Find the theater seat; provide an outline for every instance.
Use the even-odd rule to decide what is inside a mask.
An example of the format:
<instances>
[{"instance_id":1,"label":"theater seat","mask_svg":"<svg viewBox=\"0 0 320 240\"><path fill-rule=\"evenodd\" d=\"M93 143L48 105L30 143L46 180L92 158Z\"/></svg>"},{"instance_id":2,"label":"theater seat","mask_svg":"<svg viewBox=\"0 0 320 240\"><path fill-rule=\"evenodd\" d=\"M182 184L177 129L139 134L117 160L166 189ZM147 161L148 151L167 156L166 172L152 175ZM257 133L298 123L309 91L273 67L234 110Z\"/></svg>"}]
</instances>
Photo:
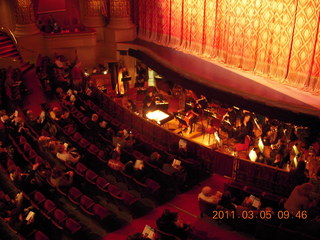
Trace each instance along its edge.
<instances>
[{"instance_id":1,"label":"theater seat","mask_svg":"<svg viewBox=\"0 0 320 240\"><path fill-rule=\"evenodd\" d=\"M97 216L97 218L101 221L105 220L107 218L111 215L109 211L106 208L99 204L95 204L92 208L92 211L95 216Z\"/></svg>"},{"instance_id":2,"label":"theater seat","mask_svg":"<svg viewBox=\"0 0 320 240\"><path fill-rule=\"evenodd\" d=\"M50 240L48 236L47 236L42 232L38 230L34 233L34 240Z\"/></svg>"},{"instance_id":3,"label":"theater seat","mask_svg":"<svg viewBox=\"0 0 320 240\"><path fill-rule=\"evenodd\" d=\"M71 187L68 192L67 196L70 201L78 205L80 204L80 198L82 195L82 194L77 188L73 187Z\"/></svg>"},{"instance_id":4,"label":"theater seat","mask_svg":"<svg viewBox=\"0 0 320 240\"><path fill-rule=\"evenodd\" d=\"M92 207L95 203L92 199L85 195L82 195L80 199L80 208L86 213L90 215L95 215L92 212L91 207L92 209Z\"/></svg>"},{"instance_id":5,"label":"theater seat","mask_svg":"<svg viewBox=\"0 0 320 240\"><path fill-rule=\"evenodd\" d=\"M81 228L82 228L80 224L71 218L68 218L65 223L65 226L64 226L67 231L72 235L73 235L81 230Z\"/></svg>"}]
</instances>

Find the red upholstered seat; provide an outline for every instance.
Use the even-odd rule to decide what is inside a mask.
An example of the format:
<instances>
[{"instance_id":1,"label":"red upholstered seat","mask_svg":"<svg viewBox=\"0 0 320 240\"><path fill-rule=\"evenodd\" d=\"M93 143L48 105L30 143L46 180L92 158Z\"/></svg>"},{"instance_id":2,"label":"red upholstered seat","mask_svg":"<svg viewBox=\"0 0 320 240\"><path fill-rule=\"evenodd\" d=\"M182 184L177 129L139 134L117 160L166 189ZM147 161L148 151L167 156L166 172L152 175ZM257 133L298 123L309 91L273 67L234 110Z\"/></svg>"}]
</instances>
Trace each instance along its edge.
<instances>
[{"instance_id":1,"label":"red upholstered seat","mask_svg":"<svg viewBox=\"0 0 320 240\"><path fill-rule=\"evenodd\" d=\"M85 195L82 195L80 199L80 206L82 210L88 214L93 215L95 215L92 212L91 207L92 209L92 207L95 203L91 198Z\"/></svg>"},{"instance_id":2,"label":"red upholstered seat","mask_svg":"<svg viewBox=\"0 0 320 240\"><path fill-rule=\"evenodd\" d=\"M88 169L85 174L85 179L91 183L95 185L95 182L98 177L98 175L94 172L92 170Z\"/></svg>"},{"instance_id":3,"label":"red upholstered seat","mask_svg":"<svg viewBox=\"0 0 320 240\"><path fill-rule=\"evenodd\" d=\"M46 200L45 201L43 205L43 211L47 214L49 215L50 214L57 208L55 203L48 199Z\"/></svg>"},{"instance_id":4,"label":"red upholstered seat","mask_svg":"<svg viewBox=\"0 0 320 240\"><path fill-rule=\"evenodd\" d=\"M90 144L89 148L88 149L89 152L95 155L96 154L98 153L100 149L95 145L94 144Z\"/></svg>"},{"instance_id":5,"label":"red upholstered seat","mask_svg":"<svg viewBox=\"0 0 320 240\"><path fill-rule=\"evenodd\" d=\"M78 142L81 147L83 148L87 148L90 144L90 142L89 141L82 137L83 138L80 138Z\"/></svg>"},{"instance_id":6,"label":"red upholstered seat","mask_svg":"<svg viewBox=\"0 0 320 240\"><path fill-rule=\"evenodd\" d=\"M93 214L99 218L99 220L103 220L107 218L109 215L110 217L110 213L106 208L99 204L95 204L92 209Z\"/></svg>"},{"instance_id":7,"label":"red upholstered seat","mask_svg":"<svg viewBox=\"0 0 320 240\"><path fill-rule=\"evenodd\" d=\"M65 223L65 229L71 233L69 234L73 234L72 235L78 232L79 230L80 232L81 226L78 222L77 222L71 218L68 218Z\"/></svg>"},{"instance_id":8,"label":"red upholstered seat","mask_svg":"<svg viewBox=\"0 0 320 240\"><path fill-rule=\"evenodd\" d=\"M104 178L100 177L99 176L96 180L96 184L99 189L105 192L108 192L107 188L110 183Z\"/></svg>"},{"instance_id":9,"label":"red upholstered seat","mask_svg":"<svg viewBox=\"0 0 320 240\"><path fill-rule=\"evenodd\" d=\"M87 166L86 166L83 164L79 162L78 162L75 167L74 171L79 175L83 177L85 173L88 169Z\"/></svg>"},{"instance_id":10,"label":"red upholstered seat","mask_svg":"<svg viewBox=\"0 0 320 240\"><path fill-rule=\"evenodd\" d=\"M65 220L67 219L67 215L62 210L58 209L56 209L53 213L53 217L55 220L59 225L63 225Z\"/></svg>"},{"instance_id":11,"label":"red upholstered seat","mask_svg":"<svg viewBox=\"0 0 320 240\"><path fill-rule=\"evenodd\" d=\"M34 240L49 240L49 237L48 237L42 232L38 230L37 230L34 235Z\"/></svg>"},{"instance_id":12,"label":"red upholstered seat","mask_svg":"<svg viewBox=\"0 0 320 240\"><path fill-rule=\"evenodd\" d=\"M24 136L20 136L18 140L20 145L25 145L23 144L27 143L26 138Z\"/></svg>"},{"instance_id":13,"label":"red upholstered seat","mask_svg":"<svg viewBox=\"0 0 320 240\"><path fill-rule=\"evenodd\" d=\"M108 187L108 191L112 194L116 196L119 196L121 194L122 190L118 187L116 185L110 184Z\"/></svg>"},{"instance_id":14,"label":"red upholstered seat","mask_svg":"<svg viewBox=\"0 0 320 240\"><path fill-rule=\"evenodd\" d=\"M74 203L78 205L80 200L80 198L83 194L76 188L75 187L71 187L69 190L67 195L69 200Z\"/></svg>"},{"instance_id":15,"label":"red upholstered seat","mask_svg":"<svg viewBox=\"0 0 320 240\"><path fill-rule=\"evenodd\" d=\"M130 193L125 191L123 191L121 192L121 196L123 200L123 201L126 205L130 206L139 200L137 197Z\"/></svg>"},{"instance_id":16,"label":"red upholstered seat","mask_svg":"<svg viewBox=\"0 0 320 240\"><path fill-rule=\"evenodd\" d=\"M32 149L29 143L26 142L25 144L24 142L23 149L26 153L27 152L28 152Z\"/></svg>"},{"instance_id":17,"label":"red upholstered seat","mask_svg":"<svg viewBox=\"0 0 320 240\"><path fill-rule=\"evenodd\" d=\"M33 197L35 202L37 205L40 205L47 199L41 192L37 191L35 192Z\"/></svg>"},{"instance_id":18,"label":"red upholstered seat","mask_svg":"<svg viewBox=\"0 0 320 240\"><path fill-rule=\"evenodd\" d=\"M77 132L76 131L72 137L71 135L71 139L76 142L78 142L82 137L83 136L79 133Z\"/></svg>"}]
</instances>

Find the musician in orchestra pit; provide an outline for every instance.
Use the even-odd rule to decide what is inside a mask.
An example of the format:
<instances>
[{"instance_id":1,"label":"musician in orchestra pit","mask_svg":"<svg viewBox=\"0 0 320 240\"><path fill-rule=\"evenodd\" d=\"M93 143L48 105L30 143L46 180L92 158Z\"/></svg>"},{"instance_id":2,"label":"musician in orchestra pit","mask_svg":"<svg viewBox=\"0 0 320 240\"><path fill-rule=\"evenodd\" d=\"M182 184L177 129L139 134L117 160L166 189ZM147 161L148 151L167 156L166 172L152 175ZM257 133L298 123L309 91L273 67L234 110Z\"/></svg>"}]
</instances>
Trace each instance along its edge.
<instances>
[{"instance_id":1,"label":"musician in orchestra pit","mask_svg":"<svg viewBox=\"0 0 320 240\"><path fill-rule=\"evenodd\" d=\"M145 117L148 112L153 111L154 111L156 106L155 102L155 98L154 93L153 91L149 91L144 99L143 104L143 116Z\"/></svg>"},{"instance_id":2,"label":"musician in orchestra pit","mask_svg":"<svg viewBox=\"0 0 320 240\"><path fill-rule=\"evenodd\" d=\"M190 106L187 111L184 119L187 125L187 128L189 128L189 133L192 133L192 126L197 122L199 115L199 110L196 105L194 101L191 101L190 104Z\"/></svg>"},{"instance_id":3,"label":"musician in orchestra pit","mask_svg":"<svg viewBox=\"0 0 320 240\"><path fill-rule=\"evenodd\" d=\"M124 89L124 90L126 93L129 87L129 82L128 80L124 81L123 78L129 77L129 73L127 68L125 67L123 67L122 72L122 78Z\"/></svg>"},{"instance_id":4,"label":"musician in orchestra pit","mask_svg":"<svg viewBox=\"0 0 320 240\"><path fill-rule=\"evenodd\" d=\"M233 137L236 141L236 143L244 143L245 137L247 135L251 136L253 132L253 124L251 120L251 116L249 113L245 113L243 117L242 121L236 121L236 128L233 133Z\"/></svg>"},{"instance_id":5,"label":"musician in orchestra pit","mask_svg":"<svg viewBox=\"0 0 320 240\"><path fill-rule=\"evenodd\" d=\"M234 108L232 107L228 107L227 109L227 113L222 117L221 126L221 130L227 133L230 138L232 138L234 133L234 128L236 125L237 114Z\"/></svg>"}]
</instances>

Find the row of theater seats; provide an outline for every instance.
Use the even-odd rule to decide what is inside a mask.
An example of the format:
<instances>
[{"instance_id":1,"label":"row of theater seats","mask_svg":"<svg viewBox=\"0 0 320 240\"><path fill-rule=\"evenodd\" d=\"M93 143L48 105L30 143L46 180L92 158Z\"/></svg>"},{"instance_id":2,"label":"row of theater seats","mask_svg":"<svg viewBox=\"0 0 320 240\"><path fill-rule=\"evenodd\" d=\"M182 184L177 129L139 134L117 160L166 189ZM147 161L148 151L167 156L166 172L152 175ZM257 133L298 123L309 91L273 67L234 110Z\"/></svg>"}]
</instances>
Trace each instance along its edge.
<instances>
[{"instance_id":1,"label":"row of theater seats","mask_svg":"<svg viewBox=\"0 0 320 240\"><path fill-rule=\"evenodd\" d=\"M65 230L66 231L71 235L75 236L81 229L82 228L80 224L61 209L57 207L57 205L51 200L45 197L41 192L37 191L36 191L29 194L24 194L24 197L29 200L35 209L36 209L56 227L61 230Z\"/></svg>"},{"instance_id":2,"label":"row of theater seats","mask_svg":"<svg viewBox=\"0 0 320 240\"><path fill-rule=\"evenodd\" d=\"M161 155L163 159L174 158L178 159L182 161L182 165L186 170L189 174L187 180L188 185L194 185L199 182L200 178L201 167L199 163L194 160L182 158L179 156L168 153L165 147L157 143L152 141L148 138L141 134L136 131L132 130L133 135L137 142L134 147L133 151L129 152L124 149L123 152L125 154L132 160L139 159L148 160L148 156L156 151ZM114 129L118 130L127 129L129 127L113 118L98 106L90 100L85 101L79 96L76 97L82 102L84 107L90 109L97 114L103 119L110 122ZM103 138L100 133L100 135L105 141L111 143L108 139ZM160 169L157 172L156 176L162 173ZM77 117L76 118L82 125L82 121ZM82 114L76 114L78 116ZM156 179L159 180L160 178ZM74 109L74 107L71 108ZM167 182L167 180L164 181Z\"/></svg>"},{"instance_id":3,"label":"row of theater seats","mask_svg":"<svg viewBox=\"0 0 320 240\"><path fill-rule=\"evenodd\" d=\"M113 202L122 203L122 204L131 207L135 210L132 206L134 206L139 199L133 195L127 192L120 189L116 186L110 183L105 179L99 176L83 164L79 162L74 166L67 164L65 165L75 171L76 174L84 178L79 180L80 185L85 181L86 181L92 184L102 191L103 194L107 193L109 197L113 198ZM56 190L68 199L73 203L77 202L77 198L80 197L80 202L79 206L85 213L92 216L93 215L101 222L106 219L107 219L110 214L106 208L101 205L96 203L92 204L91 198L83 194L79 194L80 190L75 187L70 188L67 192L62 191L61 189L57 187ZM28 159L28 163L33 164L35 162L28 158L28 154L31 150L33 151L35 150L28 147L24 148L24 146L29 146L31 145L24 136L17 136L17 142L11 137L14 146L19 148L18 152L24 156L22 157ZM47 183L50 184L50 180L49 182L47 178ZM41 157L37 155L38 159ZM46 158L47 161L50 158Z\"/></svg>"},{"instance_id":4,"label":"row of theater seats","mask_svg":"<svg viewBox=\"0 0 320 240\"><path fill-rule=\"evenodd\" d=\"M62 206L58 207L55 200L50 198L45 197L43 193L37 190L29 192L29 189L20 189L23 193L24 198L28 200L31 204L47 221L47 222L52 224L57 230L61 230L61 234L65 234L70 237L74 237L78 238L84 234L83 227L77 220L73 218L61 208ZM43 164L45 160L31 147L32 143L28 142L27 138L21 135L16 137L16 139L10 135L10 138L18 153L30 164L29 168L35 163ZM13 160L9 160L8 163L14 164ZM51 183L50 182L47 178L47 183ZM32 155L28 154L31 152L33 153ZM48 158L45 159L48 161ZM9 167L12 168L12 166Z\"/></svg>"},{"instance_id":5,"label":"row of theater seats","mask_svg":"<svg viewBox=\"0 0 320 240\"><path fill-rule=\"evenodd\" d=\"M0 233L1 239L26 240L26 239L31 240L48 240L50 239L48 235L46 235L43 231L36 228L31 231L32 232L22 234L17 231L19 230L14 229L11 225L2 218L0 218ZM3 161L1 166L0 167L1 174L9 181L10 176L9 175L9 169L13 169L17 167L20 167L11 159L10 159L6 161L8 162ZM12 194L11 199L21 190L16 188L17 187L12 184L10 184L10 188L9 192L6 193L11 196ZM23 193L23 194L25 198L23 202L24 205L30 205L34 206L33 211L40 214L38 210L33 204L33 202L27 197L25 193ZM8 186L3 186L5 187L0 186L1 190L2 189L8 188ZM4 181L1 181L0 185L4 184Z\"/></svg>"},{"instance_id":6,"label":"row of theater seats","mask_svg":"<svg viewBox=\"0 0 320 240\"><path fill-rule=\"evenodd\" d=\"M147 197L154 200L157 200L159 196L160 186L159 184L151 179L147 178L144 183L140 182L134 178L122 171L118 171L108 167L107 162L108 159L103 159L102 155L104 151L96 146L95 144L91 143L80 133L76 131L74 127L68 126L62 128L58 125L57 125L60 130L65 133L68 132L70 139L76 146L80 148L81 152L85 153L87 151L90 155L90 161L94 168L93 160L95 159L104 164L99 166L106 170L106 174L113 177L117 180L125 183L129 189L133 189L138 191L141 197ZM141 153L135 150L131 153L125 150L122 150L128 160L134 160L138 158L143 159L146 157ZM108 139L104 139L104 144L108 145L111 150L112 148L112 143ZM129 194L125 194L126 198L129 198ZM73 167L69 164L65 163L71 168ZM73 127L74 131L69 130ZM92 172L91 170L87 170L87 172ZM71 132L75 132L74 133L70 135ZM78 162L76 166L78 166ZM128 201L128 199L124 200Z\"/></svg>"}]
</instances>

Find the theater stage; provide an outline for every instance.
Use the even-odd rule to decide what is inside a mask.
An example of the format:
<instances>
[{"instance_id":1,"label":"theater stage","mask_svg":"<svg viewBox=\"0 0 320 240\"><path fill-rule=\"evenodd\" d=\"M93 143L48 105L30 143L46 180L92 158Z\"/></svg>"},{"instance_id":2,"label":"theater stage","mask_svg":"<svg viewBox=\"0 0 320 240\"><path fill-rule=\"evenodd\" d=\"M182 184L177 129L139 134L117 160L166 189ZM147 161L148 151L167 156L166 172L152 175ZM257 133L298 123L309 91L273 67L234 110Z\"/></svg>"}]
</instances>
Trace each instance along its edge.
<instances>
[{"instance_id":1,"label":"theater stage","mask_svg":"<svg viewBox=\"0 0 320 240\"><path fill-rule=\"evenodd\" d=\"M180 84L199 93L203 93L212 98L217 99L225 103L236 105L242 108L246 109L285 121L292 121L298 124L314 126L318 125L320 121L320 95L315 95L271 80L264 77L257 76L241 70L231 68L216 62L210 62L201 58L166 47L138 39L131 42L120 43L118 48L123 49L129 49L129 55L138 58L161 75L171 81L175 81Z\"/></svg>"}]
</instances>

